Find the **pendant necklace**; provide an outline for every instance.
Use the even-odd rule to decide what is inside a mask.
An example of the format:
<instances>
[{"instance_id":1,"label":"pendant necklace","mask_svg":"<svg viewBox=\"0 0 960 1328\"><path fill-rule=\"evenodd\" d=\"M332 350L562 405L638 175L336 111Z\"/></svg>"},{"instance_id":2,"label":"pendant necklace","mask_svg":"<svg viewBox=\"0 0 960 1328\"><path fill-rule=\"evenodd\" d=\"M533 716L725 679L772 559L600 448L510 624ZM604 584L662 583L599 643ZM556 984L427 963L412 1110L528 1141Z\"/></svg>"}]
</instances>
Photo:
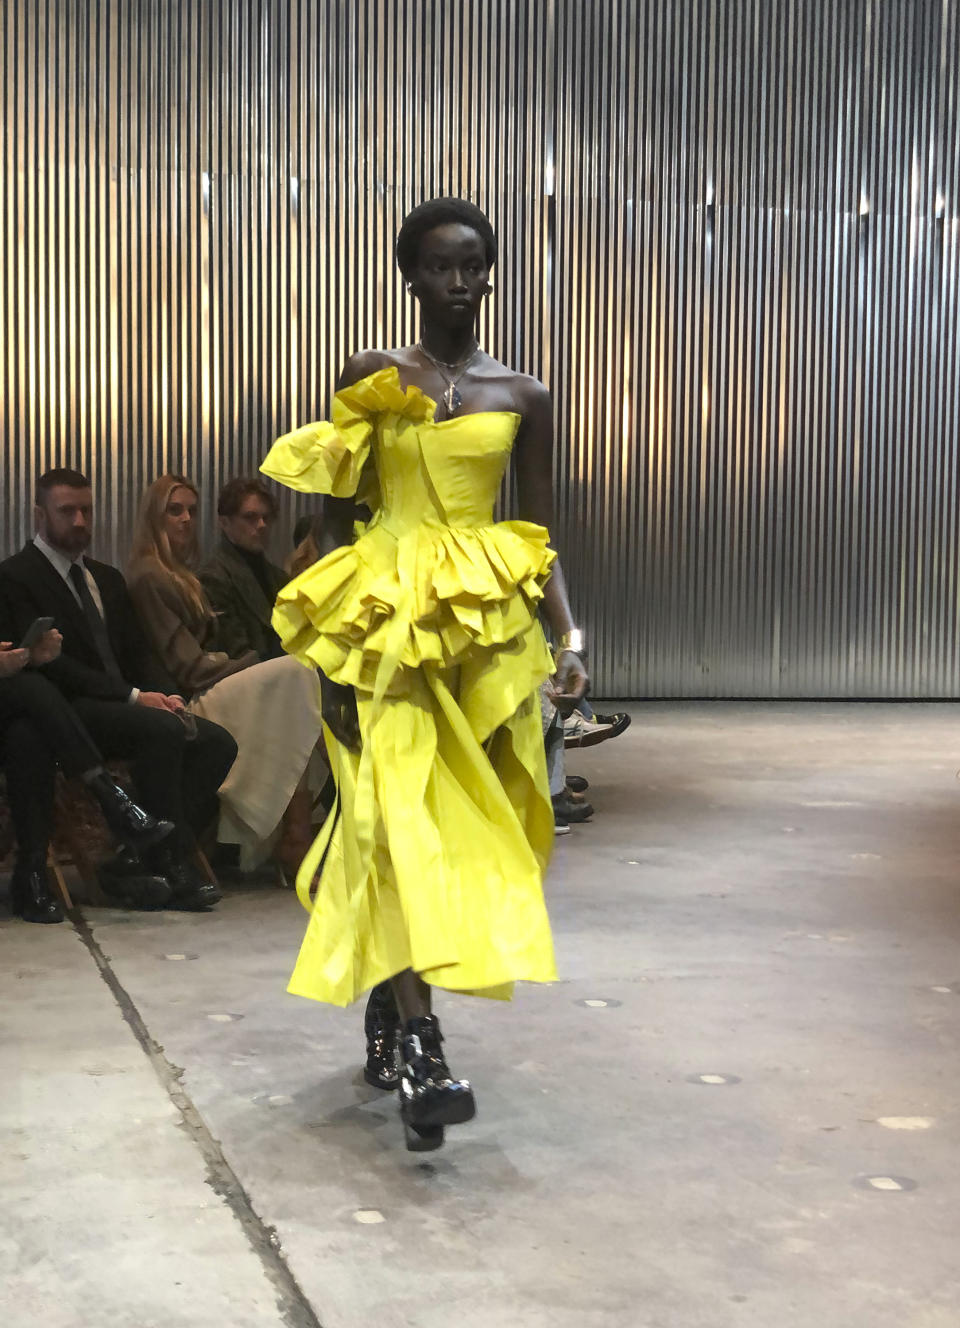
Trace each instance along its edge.
<instances>
[{"instance_id":1,"label":"pendant necklace","mask_svg":"<svg viewBox=\"0 0 960 1328\"><path fill-rule=\"evenodd\" d=\"M430 361L447 384L447 388L442 398L447 410L448 415L452 415L462 405L462 398L456 385L481 350L478 343L469 356L462 360L452 364L438 360L434 355L430 353L420 340L417 344L417 349ZM454 377L450 376L447 370L454 371Z\"/></svg>"}]
</instances>

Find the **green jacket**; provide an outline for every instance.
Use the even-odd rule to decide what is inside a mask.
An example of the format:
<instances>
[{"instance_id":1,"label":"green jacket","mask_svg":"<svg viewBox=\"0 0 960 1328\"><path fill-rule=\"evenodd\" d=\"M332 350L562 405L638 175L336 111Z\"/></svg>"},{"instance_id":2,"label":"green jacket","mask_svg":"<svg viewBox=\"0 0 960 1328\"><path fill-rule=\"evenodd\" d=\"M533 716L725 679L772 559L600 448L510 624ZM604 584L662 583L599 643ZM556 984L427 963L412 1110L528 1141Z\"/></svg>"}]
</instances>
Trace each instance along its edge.
<instances>
[{"instance_id":1,"label":"green jacket","mask_svg":"<svg viewBox=\"0 0 960 1328\"><path fill-rule=\"evenodd\" d=\"M276 657L283 653L270 623L276 594L289 580L282 568L267 561L267 572L273 583L273 592L269 602L258 580L242 553L225 537L221 537L219 546L199 570L199 578L217 616L217 639L219 647L233 659L248 650L255 650L261 660Z\"/></svg>"}]
</instances>

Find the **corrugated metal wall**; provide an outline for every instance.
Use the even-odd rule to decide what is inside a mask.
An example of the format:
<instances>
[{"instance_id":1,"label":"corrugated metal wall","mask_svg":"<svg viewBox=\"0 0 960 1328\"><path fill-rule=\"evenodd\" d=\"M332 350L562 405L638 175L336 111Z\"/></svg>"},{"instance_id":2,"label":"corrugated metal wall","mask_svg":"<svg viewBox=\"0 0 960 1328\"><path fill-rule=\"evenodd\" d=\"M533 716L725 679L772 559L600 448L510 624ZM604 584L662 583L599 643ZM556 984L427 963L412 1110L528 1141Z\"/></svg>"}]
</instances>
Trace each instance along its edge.
<instances>
[{"instance_id":1,"label":"corrugated metal wall","mask_svg":"<svg viewBox=\"0 0 960 1328\"><path fill-rule=\"evenodd\" d=\"M4 550L28 534L31 477L49 464L74 463L95 474L101 553L122 563L139 489L163 468L184 468L203 486L208 512L222 478L254 467L273 436L325 411L338 364L356 347L414 338L413 314L390 261L393 232L407 208L433 193L464 193L491 211L503 245L485 336L489 349L553 387L558 423L559 536L579 613L591 637L597 692L622 695L957 696L958 430L960 423L960 7L952 0L687 0L680 2L465 0L7 0L0 10L3 72L0 279Z\"/></svg>"}]
</instances>

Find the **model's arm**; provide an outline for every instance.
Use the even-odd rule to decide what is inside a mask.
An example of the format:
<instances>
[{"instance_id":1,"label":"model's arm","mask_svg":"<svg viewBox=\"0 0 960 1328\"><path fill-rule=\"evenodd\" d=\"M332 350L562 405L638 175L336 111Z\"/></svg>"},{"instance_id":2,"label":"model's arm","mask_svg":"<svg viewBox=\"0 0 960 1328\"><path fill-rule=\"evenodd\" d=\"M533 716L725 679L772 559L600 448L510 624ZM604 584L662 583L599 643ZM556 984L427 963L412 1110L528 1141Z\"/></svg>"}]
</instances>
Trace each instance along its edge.
<instances>
[{"instance_id":1,"label":"model's arm","mask_svg":"<svg viewBox=\"0 0 960 1328\"><path fill-rule=\"evenodd\" d=\"M553 417L549 393L541 383L534 383L528 389L514 451L520 514L522 518L552 530L554 519L553 478ZM559 557L555 562L544 592L544 611L557 642L576 627L568 599ZM571 704L583 696L588 680L582 658L573 651L561 650L558 656L555 702Z\"/></svg>"}]
</instances>

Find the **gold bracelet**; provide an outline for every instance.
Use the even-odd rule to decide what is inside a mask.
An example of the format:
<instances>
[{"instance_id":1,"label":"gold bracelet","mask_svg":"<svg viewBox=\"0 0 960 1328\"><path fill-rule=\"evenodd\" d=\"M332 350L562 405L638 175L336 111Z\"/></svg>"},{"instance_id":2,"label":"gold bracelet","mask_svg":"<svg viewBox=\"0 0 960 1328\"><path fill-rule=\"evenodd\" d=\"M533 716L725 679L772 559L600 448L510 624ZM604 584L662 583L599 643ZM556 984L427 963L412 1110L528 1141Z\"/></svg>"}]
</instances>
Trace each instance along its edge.
<instances>
[{"instance_id":1,"label":"gold bracelet","mask_svg":"<svg viewBox=\"0 0 960 1328\"><path fill-rule=\"evenodd\" d=\"M562 651L568 650L579 655L583 653L583 632L578 628L573 628L560 636L558 646L558 654Z\"/></svg>"}]
</instances>

